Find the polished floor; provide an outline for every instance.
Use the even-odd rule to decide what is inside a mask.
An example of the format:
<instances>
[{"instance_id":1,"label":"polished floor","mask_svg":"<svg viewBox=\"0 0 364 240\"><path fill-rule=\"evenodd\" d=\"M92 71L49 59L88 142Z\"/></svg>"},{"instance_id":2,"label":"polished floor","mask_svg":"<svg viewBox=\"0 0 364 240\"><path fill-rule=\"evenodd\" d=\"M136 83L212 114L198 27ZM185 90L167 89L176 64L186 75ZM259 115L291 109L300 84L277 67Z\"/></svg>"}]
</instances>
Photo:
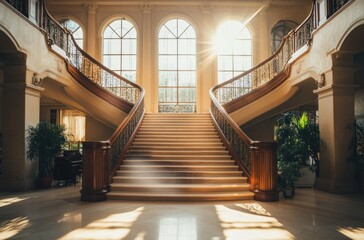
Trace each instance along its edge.
<instances>
[{"instance_id":1,"label":"polished floor","mask_svg":"<svg viewBox=\"0 0 364 240\"><path fill-rule=\"evenodd\" d=\"M294 199L287 199L281 198L279 202L269 203L250 201L196 203L142 202L109 201L97 203L80 202L79 197L79 187L68 186L20 194L0 193L0 239L10 239L43 240L59 239L68 240L91 239L170 240L186 240L261 239L364 239L364 194L348 195L336 195L312 189L297 189Z\"/></svg>"}]
</instances>

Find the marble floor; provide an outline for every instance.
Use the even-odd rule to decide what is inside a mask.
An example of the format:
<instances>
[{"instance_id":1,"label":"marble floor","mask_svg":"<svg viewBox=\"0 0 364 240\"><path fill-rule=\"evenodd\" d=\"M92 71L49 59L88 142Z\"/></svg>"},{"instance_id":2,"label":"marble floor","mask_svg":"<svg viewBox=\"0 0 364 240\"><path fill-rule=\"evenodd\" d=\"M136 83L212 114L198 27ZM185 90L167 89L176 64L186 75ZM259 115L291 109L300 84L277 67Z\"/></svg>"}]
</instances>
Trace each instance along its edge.
<instances>
[{"instance_id":1,"label":"marble floor","mask_svg":"<svg viewBox=\"0 0 364 240\"><path fill-rule=\"evenodd\" d=\"M80 202L79 197L79 187L69 186L18 194L6 193L0 193L0 239L10 239L43 240L60 239L65 240L94 239L169 240L184 240L263 239L364 239L364 194L348 195L336 195L312 189L297 189L296 196L292 199L281 198L279 202L267 203L252 201L222 202L189 203L181 202L177 203L163 202L135 202L109 201L96 203Z\"/></svg>"}]
</instances>

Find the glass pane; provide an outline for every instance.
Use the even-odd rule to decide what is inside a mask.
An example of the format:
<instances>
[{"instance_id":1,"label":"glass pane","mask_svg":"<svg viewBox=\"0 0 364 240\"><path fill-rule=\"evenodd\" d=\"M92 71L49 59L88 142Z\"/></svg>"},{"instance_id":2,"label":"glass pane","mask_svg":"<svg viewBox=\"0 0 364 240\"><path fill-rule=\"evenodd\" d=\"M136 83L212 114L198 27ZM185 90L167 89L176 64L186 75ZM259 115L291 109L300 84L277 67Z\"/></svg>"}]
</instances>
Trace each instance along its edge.
<instances>
[{"instance_id":1,"label":"glass pane","mask_svg":"<svg viewBox=\"0 0 364 240\"><path fill-rule=\"evenodd\" d=\"M121 75L125 78L133 82L136 82L136 72L134 71L122 71Z\"/></svg>"},{"instance_id":2,"label":"glass pane","mask_svg":"<svg viewBox=\"0 0 364 240\"><path fill-rule=\"evenodd\" d=\"M104 45L103 54L120 54L121 50L121 39L104 39Z\"/></svg>"},{"instance_id":3,"label":"glass pane","mask_svg":"<svg viewBox=\"0 0 364 240\"><path fill-rule=\"evenodd\" d=\"M136 56L134 55L122 55L122 70L136 70Z\"/></svg>"},{"instance_id":4,"label":"glass pane","mask_svg":"<svg viewBox=\"0 0 364 240\"><path fill-rule=\"evenodd\" d=\"M104 65L111 69L112 70L120 70L121 66L121 61L120 56L104 56Z\"/></svg>"},{"instance_id":5,"label":"glass pane","mask_svg":"<svg viewBox=\"0 0 364 240\"><path fill-rule=\"evenodd\" d=\"M176 102L177 100L177 88L159 88L159 102Z\"/></svg>"},{"instance_id":6,"label":"glass pane","mask_svg":"<svg viewBox=\"0 0 364 240\"><path fill-rule=\"evenodd\" d=\"M243 71L248 69L244 68L247 65L244 62L245 59L244 56L235 56L233 57L234 67L234 71Z\"/></svg>"},{"instance_id":7,"label":"glass pane","mask_svg":"<svg viewBox=\"0 0 364 240\"><path fill-rule=\"evenodd\" d=\"M168 71L159 71L159 86L172 86L176 87L177 85L177 72L173 71L174 72Z\"/></svg>"},{"instance_id":8,"label":"glass pane","mask_svg":"<svg viewBox=\"0 0 364 240\"><path fill-rule=\"evenodd\" d=\"M171 20L165 23L164 25L168 30L170 32L169 37L171 33L174 37L175 38L179 37L178 36L177 27L177 19L172 19L174 20Z\"/></svg>"},{"instance_id":9,"label":"glass pane","mask_svg":"<svg viewBox=\"0 0 364 240\"><path fill-rule=\"evenodd\" d=\"M162 26L160 31L159 34L159 38L164 38L175 39L176 37L166 26Z\"/></svg>"},{"instance_id":10,"label":"glass pane","mask_svg":"<svg viewBox=\"0 0 364 240\"><path fill-rule=\"evenodd\" d=\"M196 93L195 88L179 88L178 91L178 101L181 102L195 102L196 98Z\"/></svg>"},{"instance_id":11,"label":"glass pane","mask_svg":"<svg viewBox=\"0 0 364 240\"><path fill-rule=\"evenodd\" d=\"M190 25L189 23L184 20L180 19L177 20L178 30L178 37L181 37L185 32Z\"/></svg>"},{"instance_id":12,"label":"glass pane","mask_svg":"<svg viewBox=\"0 0 364 240\"><path fill-rule=\"evenodd\" d=\"M159 39L159 54L177 54L177 39Z\"/></svg>"},{"instance_id":13,"label":"glass pane","mask_svg":"<svg viewBox=\"0 0 364 240\"><path fill-rule=\"evenodd\" d=\"M122 34L121 33L121 28L122 28L121 24L121 20L117 20L113 22L109 25L109 29L110 27L112 31L111 33L111 37L114 38L121 38Z\"/></svg>"},{"instance_id":14,"label":"glass pane","mask_svg":"<svg viewBox=\"0 0 364 240\"><path fill-rule=\"evenodd\" d=\"M196 43L195 39L179 39L178 44L178 53L181 54L196 54Z\"/></svg>"},{"instance_id":15,"label":"glass pane","mask_svg":"<svg viewBox=\"0 0 364 240\"><path fill-rule=\"evenodd\" d=\"M179 81L178 79L179 85L180 86L196 86L196 72L194 71L179 71L178 73Z\"/></svg>"},{"instance_id":16,"label":"glass pane","mask_svg":"<svg viewBox=\"0 0 364 240\"><path fill-rule=\"evenodd\" d=\"M218 72L218 75L219 83L221 83L225 81L230 80L232 77L233 79L233 72Z\"/></svg>"},{"instance_id":17,"label":"glass pane","mask_svg":"<svg viewBox=\"0 0 364 240\"><path fill-rule=\"evenodd\" d=\"M177 68L177 56L170 56L160 55L159 58L159 70L176 70Z\"/></svg>"},{"instance_id":18,"label":"glass pane","mask_svg":"<svg viewBox=\"0 0 364 240\"><path fill-rule=\"evenodd\" d=\"M136 54L136 47L137 49L136 43L136 39L123 39L122 42L122 54Z\"/></svg>"},{"instance_id":19,"label":"glass pane","mask_svg":"<svg viewBox=\"0 0 364 240\"><path fill-rule=\"evenodd\" d=\"M181 34L180 39L194 39L196 38L196 34L195 31L191 25Z\"/></svg>"},{"instance_id":20,"label":"glass pane","mask_svg":"<svg viewBox=\"0 0 364 240\"><path fill-rule=\"evenodd\" d=\"M185 56L181 55L183 56L178 56L178 69L181 70L195 70L196 68L196 57L194 56Z\"/></svg>"},{"instance_id":21,"label":"glass pane","mask_svg":"<svg viewBox=\"0 0 364 240\"><path fill-rule=\"evenodd\" d=\"M218 68L220 71L223 70L232 70L233 68L232 56L218 56Z\"/></svg>"}]
</instances>

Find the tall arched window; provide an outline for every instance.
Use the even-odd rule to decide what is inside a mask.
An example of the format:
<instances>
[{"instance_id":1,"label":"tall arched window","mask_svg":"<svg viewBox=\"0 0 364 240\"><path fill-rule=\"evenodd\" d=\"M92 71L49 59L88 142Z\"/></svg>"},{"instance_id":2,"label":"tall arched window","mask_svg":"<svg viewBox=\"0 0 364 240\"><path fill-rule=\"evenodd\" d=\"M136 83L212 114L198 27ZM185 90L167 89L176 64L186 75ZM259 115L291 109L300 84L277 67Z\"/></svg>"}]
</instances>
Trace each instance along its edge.
<instances>
[{"instance_id":1,"label":"tall arched window","mask_svg":"<svg viewBox=\"0 0 364 240\"><path fill-rule=\"evenodd\" d=\"M252 67L252 46L251 35L248 29L240 21L229 20L220 25L218 29L216 34L215 45L217 54L218 66L218 82L221 83L230 79L248 70Z\"/></svg>"},{"instance_id":2,"label":"tall arched window","mask_svg":"<svg viewBox=\"0 0 364 240\"><path fill-rule=\"evenodd\" d=\"M184 20L180 19L172 19L163 24L159 33L159 43L158 58L159 64L158 68L159 72L159 112L196 112L196 34L194 29L191 24Z\"/></svg>"},{"instance_id":3,"label":"tall arched window","mask_svg":"<svg viewBox=\"0 0 364 240\"><path fill-rule=\"evenodd\" d=\"M62 21L61 20L61 25L68 29L72 34L76 42L80 48L83 48L83 31L79 24L72 20L67 19Z\"/></svg>"},{"instance_id":4,"label":"tall arched window","mask_svg":"<svg viewBox=\"0 0 364 240\"><path fill-rule=\"evenodd\" d=\"M281 44L282 40L291 30L295 29L298 25L298 24L292 21L288 20L281 20L275 24L271 31L272 39L272 52L274 53L277 51Z\"/></svg>"},{"instance_id":5,"label":"tall arched window","mask_svg":"<svg viewBox=\"0 0 364 240\"><path fill-rule=\"evenodd\" d=\"M130 21L123 19L118 19L109 24L104 31L103 36L103 64L115 72L121 75L127 79L134 82L136 81L137 50L137 32L135 27Z\"/></svg>"}]
</instances>

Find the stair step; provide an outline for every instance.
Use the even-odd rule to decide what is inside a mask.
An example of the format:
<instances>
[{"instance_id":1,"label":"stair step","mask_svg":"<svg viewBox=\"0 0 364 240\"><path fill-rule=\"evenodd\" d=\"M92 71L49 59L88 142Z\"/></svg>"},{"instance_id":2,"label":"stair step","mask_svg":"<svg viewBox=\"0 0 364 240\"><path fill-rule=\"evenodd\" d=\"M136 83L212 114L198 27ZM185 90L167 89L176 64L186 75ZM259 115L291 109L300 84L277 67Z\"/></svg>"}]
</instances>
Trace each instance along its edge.
<instances>
[{"instance_id":1,"label":"stair step","mask_svg":"<svg viewBox=\"0 0 364 240\"><path fill-rule=\"evenodd\" d=\"M201 170L210 171L232 171L234 170L238 172L238 168L240 168L236 165L181 165L144 165L141 163L137 165L120 165L119 170L123 171L126 170L128 171L140 169L147 171L162 171L160 170L167 171L203 171Z\"/></svg>"},{"instance_id":2,"label":"stair step","mask_svg":"<svg viewBox=\"0 0 364 240\"><path fill-rule=\"evenodd\" d=\"M217 177L226 177L224 176L233 177L240 177L242 176L241 172L237 171L232 171L210 170L200 171L202 170L190 171L187 170L183 171L164 171L157 169L153 170L155 171L149 170L131 170L125 169L123 170L119 170L116 172L116 176L134 176L149 177L153 176L168 177L166 176L173 177L171 176L180 177L208 177L206 176L212 177L210 176Z\"/></svg>"},{"instance_id":3,"label":"stair step","mask_svg":"<svg viewBox=\"0 0 364 240\"><path fill-rule=\"evenodd\" d=\"M232 160L228 160L230 161L224 160L139 160L133 159L131 160L125 160L122 162L126 165L176 165L212 165L216 166L223 165L233 165L236 163Z\"/></svg>"},{"instance_id":4,"label":"stair step","mask_svg":"<svg viewBox=\"0 0 364 240\"><path fill-rule=\"evenodd\" d=\"M169 142L160 142L152 141L154 142L143 140L145 141L134 141L132 147L137 146L149 146L168 147L192 147L190 146L199 147L219 147L223 146L223 143L221 142Z\"/></svg>"},{"instance_id":5,"label":"stair step","mask_svg":"<svg viewBox=\"0 0 364 240\"><path fill-rule=\"evenodd\" d=\"M107 195L108 200L126 200L147 201L145 200L152 201L226 201L249 200L254 200L254 194L246 191L246 192L217 193L190 194L182 193L146 193L124 192L109 192Z\"/></svg>"},{"instance_id":6,"label":"stair step","mask_svg":"<svg viewBox=\"0 0 364 240\"><path fill-rule=\"evenodd\" d=\"M111 190L114 191L136 192L155 193L159 192L160 193L209 193L229 192L234 191L245 191L249 190L250 185L247 183L225 184L149 184L145 184L111 183Z\"/></svg>"},{"instance_id":7,"label":"stair step","mask_svg":"<svg viewBox=\"0 0 364 240\"><path fill-rule=\"evenodd\" d=\"M236 183L236 184L244 182L242 177L206 177L183 177L185 176L179 177L180 176L169 177L161 176L155 177L143 176L145 177L133 176L115 176L113 179L114 183L139 183L148 185L157 183L159 184L163 183L164 184L175 184L194 183L198 184L209 183Z\"/></svg>"},{"instance_id":8,"label":"stair step","mask_svg":"<svg viewBox=\"0 0 364 240\"><path fill-rule=\"evenodd\" d=\"M179 154L171 155L173 154L165 155L153 155L151 154L147 155L137 154L131 155L127 154L125 160L177 160L175 161L184 160L231 160L231 156L229 155L177 155Z\"/></svg>"},{"instance_id":9,"label":"stair step","mask_svg":"<svg viewBox=\"0 0 364 240\"><path fill-rule=\"evenodd\" d=\"M207 155L209 156L214 155L223 155L228 156L231 158L228 151L224 150L220 150L216 151L212 150L190 150L192 149L181 150L136 150L132 149L128 151L127 156L136 156L134 155L140 156L159 155L196 155L200 156Z\"/></svg>"},{"instance_id":10,"label":"stair step","mask_svg":"<svg viewBox=\"0 0 364 240\"><path fill-rule=\"evenodd\" d=\"M184 146L177 145L175 146L164 146L152 145L148 146L142 145L133 145L130 149L130 151L177 151L186 150L187 148ZM188 147L188 150L191 151L226 151L226 148L223 146L197 146L191 145L193 146Z\"/></svg>"},{"instance_id":11,"label":"stair step","mask_svg":"<svg viewBox=\"0 0 364 240\"><path fill-rule=\"evenodd\" d=\"M216 143L221 142L221 140L216 138L211 139L209 138L204 138L206 139L201 138L197 138L193 139L189 138L168 138L159 138L149 137L151 138L146 138L140 139L142 138L136 138L134 142L137 142L146 141L146 139L149 141L162 143L169 142L189 142L204 143L208 142L209 143Z\"/></svg>"}]
</instances>

